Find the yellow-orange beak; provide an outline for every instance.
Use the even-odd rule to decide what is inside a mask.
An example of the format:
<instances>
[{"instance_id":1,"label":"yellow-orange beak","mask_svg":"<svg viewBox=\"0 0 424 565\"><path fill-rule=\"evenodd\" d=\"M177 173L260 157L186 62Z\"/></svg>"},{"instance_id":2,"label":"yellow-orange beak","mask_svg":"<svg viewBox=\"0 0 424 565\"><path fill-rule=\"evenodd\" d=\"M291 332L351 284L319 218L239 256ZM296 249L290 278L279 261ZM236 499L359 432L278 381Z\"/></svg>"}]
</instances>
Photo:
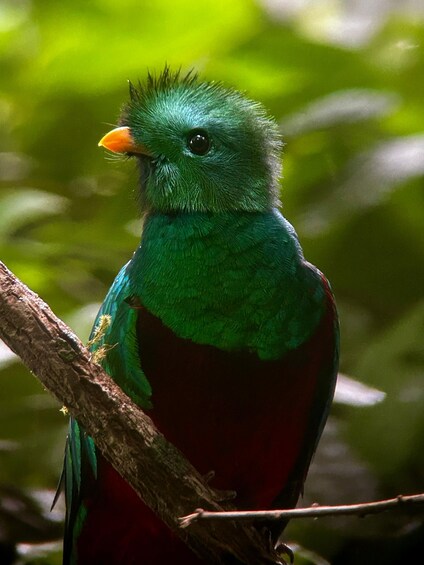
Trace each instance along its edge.
<instances>
[{"instance_id":1,"label":"yellow-orange beak","mask_svg":"<svg viewBox=\"0 0 424 565\"><path fill-rule=\"evenodd\" d=\"M141 144L137 144L133 139L130 132L130 128L126 126L118 127L109 132L99 141L98 146L101 146L115 153L130 153L147 155L147 156L151 155L145 146Z\"/></svg>"}]
</instances>

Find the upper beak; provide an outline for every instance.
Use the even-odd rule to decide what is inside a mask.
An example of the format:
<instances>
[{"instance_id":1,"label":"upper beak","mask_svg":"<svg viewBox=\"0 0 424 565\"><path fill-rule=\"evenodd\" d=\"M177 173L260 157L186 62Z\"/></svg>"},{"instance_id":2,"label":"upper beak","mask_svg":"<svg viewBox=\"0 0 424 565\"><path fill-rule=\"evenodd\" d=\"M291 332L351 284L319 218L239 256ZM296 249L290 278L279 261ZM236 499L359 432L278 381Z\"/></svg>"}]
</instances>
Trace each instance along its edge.
<instances>
[{"instance_id":1,"label":"upper beak","mask_svg":"<svg viewBox=\"0 0 424 565\"><path fill-rule=\"evenodd\" d=\"M111 151L117 153L130 153L151 156L151 154L144 145L136 143L131 136L130 128L126 126L118 127L109 132L99 141L98 146L102 146Z\"/></svg>"}]
</instances>

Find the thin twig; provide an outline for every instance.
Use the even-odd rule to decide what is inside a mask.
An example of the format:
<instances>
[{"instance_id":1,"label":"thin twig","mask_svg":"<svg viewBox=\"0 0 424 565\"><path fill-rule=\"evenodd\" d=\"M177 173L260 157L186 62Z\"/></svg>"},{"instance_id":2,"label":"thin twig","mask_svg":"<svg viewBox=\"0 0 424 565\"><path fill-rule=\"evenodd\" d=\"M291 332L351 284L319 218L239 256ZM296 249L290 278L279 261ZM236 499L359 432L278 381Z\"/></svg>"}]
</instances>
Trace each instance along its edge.
<instances>
[{"instance_id":1,"label":"thin twig","mask_svg":"<svg viewBox=\"0 0 424 565\"><path fill-rule=\"evenodd\" d=\"M189 526L194 522L198 520L272 520L302 518L315 518L327 516L350 515L357 515L361 517L370 514L380 513L389 510L403 508L406 506L424 506L424 493L422 494L404 496L400 494L395 498L373 502L348 505L332 506L322 506L315 504L310 507L285 510L259 511L238 511L216 512L206 511L202 509L197 509L194 513L180 518L180 525L183 529Z\"/></svg>"}]
</instances>

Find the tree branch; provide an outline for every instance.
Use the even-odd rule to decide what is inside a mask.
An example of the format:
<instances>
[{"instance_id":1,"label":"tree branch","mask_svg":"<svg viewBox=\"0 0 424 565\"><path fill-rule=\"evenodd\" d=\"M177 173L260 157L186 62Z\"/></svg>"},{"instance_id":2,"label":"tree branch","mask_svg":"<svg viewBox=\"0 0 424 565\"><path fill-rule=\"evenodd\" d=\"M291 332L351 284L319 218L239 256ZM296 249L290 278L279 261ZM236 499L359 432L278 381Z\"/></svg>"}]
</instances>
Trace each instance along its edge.
<instances>
[{"instance_id":1,"label":"tree branch","mask_svg":"<svg viewBox=\"0 0 424 565\"><path fill-rule=\"evenodd\" d=\"M202 509L197 509L194 513L180 518L181 527L185 528L192 525L195 521L202 520L212 521L219 520L235 520L239 521L244 520L248 521L261 520L273 520L301 518L316 518L328 516L351 515L356 515L362 517L370 514L374 514L384 512L388 510L409 508L413 507L424 506L424 493L422 494L412 495L406 496L400 495L395 498L372 502L348 505L332 506L322 506L315 504L309 507L284 510L260 511L238 511L216 512L205 511Z\"/></svg>"},{"instance_id":2,"label":"tree branch","mask_svg":"<svg viewBox=\"0 0 424 565\"><path fill-rule=\"evenodd\" d=\"M200 475L158 431L148 416L126 396L100 366L90 361L90 353L64 323L58 319L44 302L24 285L0 261L0 337L22 360L41 382L78 420L92 437L103 454L149 506L200 556L208 562L256 565L284 563L269 546L269 541L263 538L253 526L234 522L213 522L199 521L186 530L181 528L178 518L201 506L209 511L231 510L228 504L219 504L221 496L206 484Z\"/></svg>"}]
</instances>

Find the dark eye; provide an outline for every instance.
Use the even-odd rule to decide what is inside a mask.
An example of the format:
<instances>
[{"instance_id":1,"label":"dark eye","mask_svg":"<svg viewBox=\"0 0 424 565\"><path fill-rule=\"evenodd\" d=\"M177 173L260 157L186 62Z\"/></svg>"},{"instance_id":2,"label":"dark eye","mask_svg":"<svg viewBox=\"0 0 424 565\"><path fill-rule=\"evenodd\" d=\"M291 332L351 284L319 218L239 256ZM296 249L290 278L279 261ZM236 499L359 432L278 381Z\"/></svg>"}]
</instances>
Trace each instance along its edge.
<instances>
[{"instance_id":1,"label":"dark eye","mask_svg":"<svg viewBox=\"0 0 424 565\"><path fill-rule=\"evenodd\" d=\"M188 146L191 152L197 155L205 155L209 151L211 143L207 133L202 130L194 130L189 133L188 140Z\"/></svg>"}]
</instances>

